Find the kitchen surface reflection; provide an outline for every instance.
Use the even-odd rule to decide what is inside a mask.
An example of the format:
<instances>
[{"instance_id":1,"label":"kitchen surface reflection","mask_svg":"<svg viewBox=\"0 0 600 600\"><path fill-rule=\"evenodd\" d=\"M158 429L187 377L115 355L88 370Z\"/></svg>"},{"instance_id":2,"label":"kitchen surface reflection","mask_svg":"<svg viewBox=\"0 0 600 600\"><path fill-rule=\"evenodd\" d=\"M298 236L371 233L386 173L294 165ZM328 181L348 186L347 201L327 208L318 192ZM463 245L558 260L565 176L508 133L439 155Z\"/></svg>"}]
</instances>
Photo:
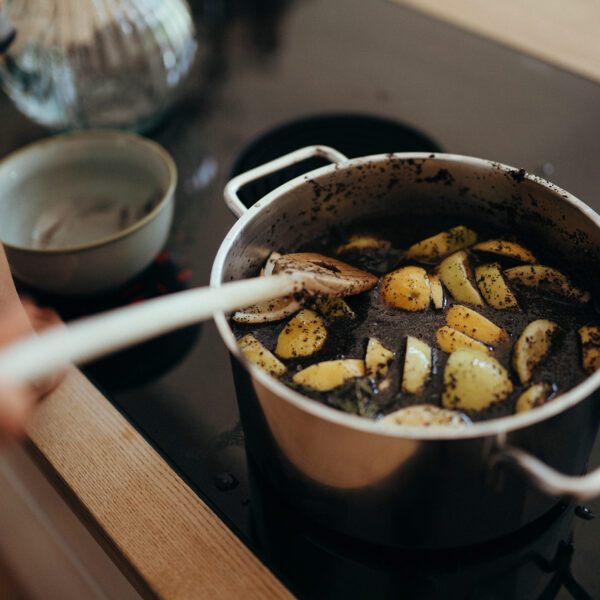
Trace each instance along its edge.
<instances>
[{"instance_id":1,"label":"kitchen surface reflection","mask_svg":"<svg viewBox=\"0 0 600 600\"><path fill-rule=\"evenodd\" d=\"M394 549L369 544L320 527L289 507L265 481L253 461L249 459L253 507L253 535L267 562L301 598L388 598L403 597L430 600L443 597L452 598L498 600L510 598L545 600L556 598L593 598L572 574L572 558L576 551L573 532L575 519L589 520L592 516L588 509L560 504L537 521L516 533L488 543L469 547L438 550Z\"/></svg>"}]
</instances>

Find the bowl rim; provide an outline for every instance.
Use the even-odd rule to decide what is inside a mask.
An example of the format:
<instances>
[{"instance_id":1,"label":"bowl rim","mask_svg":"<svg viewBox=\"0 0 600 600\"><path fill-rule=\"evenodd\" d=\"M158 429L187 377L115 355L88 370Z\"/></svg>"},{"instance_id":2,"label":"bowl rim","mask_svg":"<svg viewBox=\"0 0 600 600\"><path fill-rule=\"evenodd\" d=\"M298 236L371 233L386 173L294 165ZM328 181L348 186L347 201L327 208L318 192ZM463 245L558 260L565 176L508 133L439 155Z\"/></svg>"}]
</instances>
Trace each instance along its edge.
<instances>
[{"instance_id":1,"label":"bowl rim","mask_svg":"<svg viewBox=\"0 0 600 600\"><path fill-rule=\"evenodd\" d=\"M267 373L244 356L240 349L224 311L218 311L213 317L218 332L228 350L250 375L255 380L272 393L304 412L339 426L377 435L414 440L454 440L492 437L502 439L508 434L537 424L557 416L591 396L600 389L600 370L588 376L580 383L541 407L521 413L475 422L468 427L450 428L441 426L421 427L391 424L385 424L335 409L301 394ZM359 165L390 159L420 159L437 160L507 173L519 173L523 178L543 187L560 197L561 201L572 205L591 220L600 228L600 215L589 206L559 186L540 177L497 161L451 153L425 152L397 152L359 157L321 167L286 182L263 197L243 214L225 236L214 259L210 279L211 286L220 286L226 258L233 242L251 220L260 212L268 208L282 195L288 193L312 179Z\"/></svg>"},{"instance_id":2,"label":"bowl rim","mask_svg":"<svg viewBox=\"0 0 600 600\"><path fill-rule=\"evenodd\" d=\"M90 130L60 133L30 143L8 154L0 159L0 168L4 166L17 157L37 149L51 146L58 143L75 143L81 141L94 140L98 139L113 140L125 139L129 142L145 148L160 158L167 169L168 175L168 184L166 189L162 192L160 200L152 210L142 218L128 227L113 234L90 243L49 249L31 247L8 243L3 240L0 241L6 249L26 254L58 255L91 250L117 241L142 228L151 221L164 209L175 192L178 180L178 172L174 160L165 148L156 142L138 134L117 130L105 129L107 130Z\"/></svg>"}]
</instances>

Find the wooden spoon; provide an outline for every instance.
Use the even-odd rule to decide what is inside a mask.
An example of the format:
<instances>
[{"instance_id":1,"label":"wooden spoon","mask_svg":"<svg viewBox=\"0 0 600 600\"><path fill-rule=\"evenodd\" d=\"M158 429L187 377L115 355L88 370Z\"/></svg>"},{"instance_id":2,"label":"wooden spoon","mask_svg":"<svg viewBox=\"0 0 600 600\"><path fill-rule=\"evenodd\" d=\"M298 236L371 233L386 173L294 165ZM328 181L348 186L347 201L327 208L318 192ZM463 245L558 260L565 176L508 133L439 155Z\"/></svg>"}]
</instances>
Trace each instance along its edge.
<instances>
[{"instance_id":1,"label":"wooden spoon","mask_svg":"<svg viewBox=\"0 0 600 600\"><path fill-rule=\"evenodd\" d=\"M252 278L224 284L218 287L199 288L172 294L74 321L23 339L5 348L0 354L0 380L19 383L35 380L49 375L57 369L63 368L69 363L82 364L179 328L210 319L216 311L229 312L259 302L293 294L339 296L353 295L372 288L378 281L377 277L340 261L316 253L298 253L281 256L276 262L271 276Z\"/></svg>"}]
</instances>

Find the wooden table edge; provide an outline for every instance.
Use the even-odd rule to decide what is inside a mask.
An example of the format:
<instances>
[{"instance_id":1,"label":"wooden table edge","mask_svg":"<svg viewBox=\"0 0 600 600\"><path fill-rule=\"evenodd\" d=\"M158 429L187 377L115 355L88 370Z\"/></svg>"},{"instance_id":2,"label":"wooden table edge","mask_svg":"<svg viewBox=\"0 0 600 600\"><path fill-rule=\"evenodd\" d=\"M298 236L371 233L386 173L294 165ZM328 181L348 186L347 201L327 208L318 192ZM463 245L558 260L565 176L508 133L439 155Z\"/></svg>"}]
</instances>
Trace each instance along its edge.
<instances>
[{"instance_id":1,"label":"wooden table edge","mask_svg":"<svg viewBox=\"0 0 600 600\"><path fill-rule=\"evenodd\" d=\"M579 0L567 8L567 4L559 0L524 2L520 0L505 0L501 2L482 2L478 0L455 0L451 2L444 0L391 0L399 5L513 49L581 77L600 83L600 62L597 57L600 52L600 37L597 33L597 24L600 18L600 5L589 0Z\"/></svg>"},{"instance_id":2,"label":"wooden table edge","mask_svg":"<svg viewBox=\"0 0 600 600\"><path fill-rule=\"evenodd\" d=\"M127 420L79 370L71 367L62 385L41 404L29 429L27 447L41 469L124 574L143 597L170 600L209 596L216 598L292 598L291 593L174 471Z\"/></svg>"}]
</instances>

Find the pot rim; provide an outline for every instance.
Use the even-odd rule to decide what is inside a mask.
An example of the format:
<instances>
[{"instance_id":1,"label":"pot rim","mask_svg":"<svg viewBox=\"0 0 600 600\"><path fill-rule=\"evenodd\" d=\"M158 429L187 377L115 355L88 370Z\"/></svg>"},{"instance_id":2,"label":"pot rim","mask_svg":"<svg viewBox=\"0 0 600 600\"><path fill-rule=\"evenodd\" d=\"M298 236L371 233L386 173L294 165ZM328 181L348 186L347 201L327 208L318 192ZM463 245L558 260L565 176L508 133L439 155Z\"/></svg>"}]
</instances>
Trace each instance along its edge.
<instances>
[{"instance_id":1,"label":"pot rim","mask_svg":"<svg viewBox=\"0 0 600 600\"><path fill-rule=\"evenodd\" d=\"M215 324L228 349L257 382L273 393L311 415L351 429L385 436L418 440L444 440L467 439L491 436L503 436L508 433L534 425L557 415L577 404L600 388L600 370L589 376L579 384L546 404L531 411L473 423L467 427L454 429L441 426L423 427L400 425L388 425L341 411L304 396L268 374L245 357L239 347L223 311L214 314ZM546 188L560 196L561 200L572 205L591 220L600 230L600 215L583 202L562 188L540 177L496 161L457 154L422 152L404 152L380 154L354 158L343 162L324 166L301 175L283 184L263 197L242 215L229 231L220 246L213 264L210 281L211 286L220 286L226 256L232 243L251 220L260 212L266 209L280 197L302 185L308 180L339 170L391 158L419 160L423 159L438 160L469 165L474 167L492 169L506 173L514 173Z\"/></svg>"}]
</instances>

